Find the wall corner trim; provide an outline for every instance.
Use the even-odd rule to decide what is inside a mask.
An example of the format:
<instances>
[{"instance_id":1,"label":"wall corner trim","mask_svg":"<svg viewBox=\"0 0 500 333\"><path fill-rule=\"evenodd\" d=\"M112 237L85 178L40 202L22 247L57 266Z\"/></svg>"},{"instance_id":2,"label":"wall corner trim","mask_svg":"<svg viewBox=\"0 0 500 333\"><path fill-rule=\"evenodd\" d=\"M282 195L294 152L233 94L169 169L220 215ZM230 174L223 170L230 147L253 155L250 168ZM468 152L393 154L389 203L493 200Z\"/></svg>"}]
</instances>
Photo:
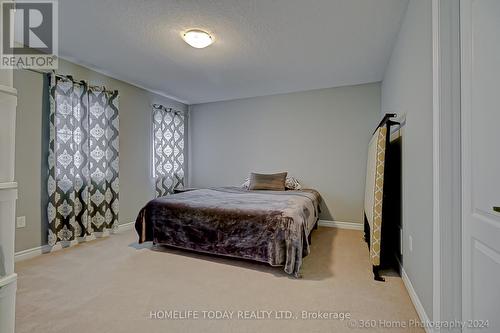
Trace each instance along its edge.
<instances>
[{"instance_id":1,"label":"wall corner trim","mask_svg":"<svg viewBox=\"0 0 500 333\"><path fill-rule=\"evenodd\" d=\"M433 123L433 236L432 234L433 247L433 318L439 322L440 317L441 273L441 257L440 244L441 240L440 201L440 195L441 191L440 184L440 138L442 127L440 123L441 114L440 103L441 80L440 45L440 0L432 0L432 69L433 81L432 85L433 93L432 97Z\"/></svg>"}]
</instances>

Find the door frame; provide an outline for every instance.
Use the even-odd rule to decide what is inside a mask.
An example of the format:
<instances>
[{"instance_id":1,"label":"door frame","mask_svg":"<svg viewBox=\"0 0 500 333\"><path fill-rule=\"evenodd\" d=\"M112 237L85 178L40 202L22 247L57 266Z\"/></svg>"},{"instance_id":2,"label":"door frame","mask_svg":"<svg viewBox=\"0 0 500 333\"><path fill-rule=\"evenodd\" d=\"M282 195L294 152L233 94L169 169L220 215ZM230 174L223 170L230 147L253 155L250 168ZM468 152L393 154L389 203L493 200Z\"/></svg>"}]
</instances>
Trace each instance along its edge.
<instances>
[{"instance_id":1,"label":"door frame","mask_svg":"<svg viewBox=\"0 0 500 333\"><path fill-rule=\"evenodd\" d=\"M454 0L432 0L432 60L433 82L433 309L432 318L433 322L458 320L462 318L461 294L462 288L461 282L462 266L461 243L461 213L461 80L460 10L463 0L459 2Z\"/></svg>"}]
</instances>

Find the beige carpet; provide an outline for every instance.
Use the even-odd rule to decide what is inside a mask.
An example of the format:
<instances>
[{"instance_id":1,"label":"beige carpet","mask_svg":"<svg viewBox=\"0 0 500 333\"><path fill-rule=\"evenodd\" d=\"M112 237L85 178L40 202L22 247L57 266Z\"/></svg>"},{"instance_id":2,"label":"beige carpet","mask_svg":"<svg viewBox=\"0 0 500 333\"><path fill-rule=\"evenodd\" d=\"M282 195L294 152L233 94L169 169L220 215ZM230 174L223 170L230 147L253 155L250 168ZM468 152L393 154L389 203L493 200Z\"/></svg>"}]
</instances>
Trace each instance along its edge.
<instances>
[{"instance_id":1,"label":"beige carpet","mask_svg":"<svg viewBox=\"0 0 500 333\"><path fill-rule=\"evenodd\" d=\"M397 320L409 324L418 318L400 277L388 275L386 283L373 281L368 258L368 252L360 231L343 230L331 228L320 228L313 233L312 254L304 259L302 280L289 278L280 268L252 262L195 254L183 251L167 249L160 251L137 245L134 232L130 231L18 263L16 269L19 276L18 287L16 333L140 332L358 332L375 331L398 332L424 332L420 329L380 328L399 324ZM198 315L198 319L150 319L152 310L159 317L170 311L192 310L191 316ZM356 325L361 320L375 320L373 330L348 328L349 321L333 319L336 315L349 314ZM330 313L331 319L302 319L302 311L314 312L321 311ZM233 319L207 319L213 314L203 311L233 311ZM292 319L275 319L275 318L292 314ZM266 319L251 319L258 315ZM189 313L175 313L184 316Z\"/></svg>"}]
</instances>

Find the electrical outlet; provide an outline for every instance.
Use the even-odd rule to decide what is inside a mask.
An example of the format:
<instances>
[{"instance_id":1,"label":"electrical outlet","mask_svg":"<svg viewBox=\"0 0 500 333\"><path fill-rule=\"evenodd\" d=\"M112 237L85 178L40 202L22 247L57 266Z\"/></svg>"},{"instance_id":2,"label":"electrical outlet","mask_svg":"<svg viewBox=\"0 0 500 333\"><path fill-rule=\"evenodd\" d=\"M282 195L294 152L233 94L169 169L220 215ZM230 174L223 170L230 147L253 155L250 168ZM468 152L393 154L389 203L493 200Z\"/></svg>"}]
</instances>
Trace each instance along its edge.
<instances>
[{"instance_id":1,"label":"electrical outlet","mask_svg":"<svg viewBox=\"0 0 500 333\"><path fill-rule=\"evenodd\" d=\"M411 253L413 250L413 239L411 235L409 235L409 249Z\"/></svg>"},{"instance_id":2,"label":"electrical outlet","mask_svg":"<svg viewBox=\"0 0 500 333\"><path fill-rule=\"evenodd\" d=\"M18 228L22 228L26 227L26 217L24 216L19 216L21 217L17 217L16 223L16 227Z\"/></svg>"}]
</instances>

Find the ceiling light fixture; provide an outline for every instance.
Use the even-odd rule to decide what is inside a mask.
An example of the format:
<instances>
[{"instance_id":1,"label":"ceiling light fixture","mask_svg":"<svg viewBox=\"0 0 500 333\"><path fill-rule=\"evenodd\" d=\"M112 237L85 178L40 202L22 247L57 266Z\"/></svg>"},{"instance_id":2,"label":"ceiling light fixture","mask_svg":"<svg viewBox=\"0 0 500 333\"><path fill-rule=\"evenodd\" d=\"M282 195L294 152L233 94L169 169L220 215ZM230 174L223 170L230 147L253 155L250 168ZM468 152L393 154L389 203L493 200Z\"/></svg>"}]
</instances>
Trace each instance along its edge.
<instances>
[{"instance_id":1,"label":"ceiling light fixture","mask_svg":"<svg viewBox=\"0 0 500 333\"><path fill-rule=\"evenodd\" d=\"M204 31L196 29L192 29L187 31L183 34L183 38L186 43L195 48L204 48L212 44L214 40L212 36L208 33Z\"/></svg>"}]
</instances>

